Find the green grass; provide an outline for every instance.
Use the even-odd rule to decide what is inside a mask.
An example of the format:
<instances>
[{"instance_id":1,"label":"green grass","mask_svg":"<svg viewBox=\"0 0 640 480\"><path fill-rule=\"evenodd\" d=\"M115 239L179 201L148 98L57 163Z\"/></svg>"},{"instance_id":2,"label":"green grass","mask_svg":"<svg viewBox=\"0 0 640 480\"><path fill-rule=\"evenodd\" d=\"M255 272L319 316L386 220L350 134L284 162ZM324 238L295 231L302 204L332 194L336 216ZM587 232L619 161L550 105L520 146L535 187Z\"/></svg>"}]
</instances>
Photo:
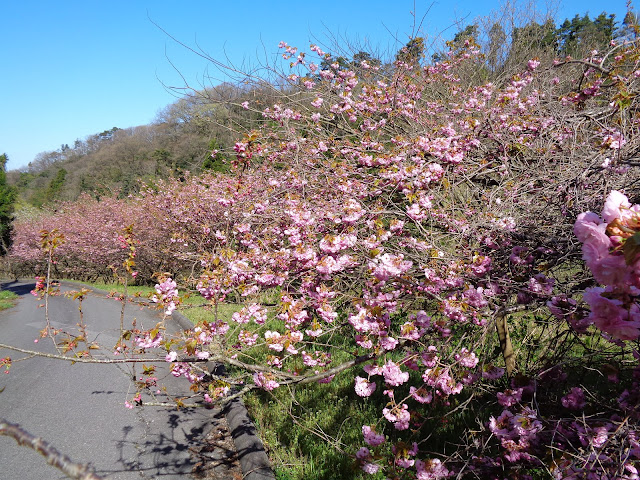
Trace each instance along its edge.
<instances>
[{"instance_id":1,"label":"green grass","mask_svg":"<svg viewBox=\"0 0 640 480\"><path fill-rule=\"evenodd\" d=\"M356 466L352 456L355 452L354 446L363 446L361 430L363 424L377 424L379 413L380 398L361 399L355 394L353 386L353 375L347 371L335 376L331 384L313 384L295 389L280 387L271 393L260 391L253 392L245 397L245 401L276 471L276 478L296 480L303 479L325 479L330 478L353 479L365 477Z\"/></svg>"},{"instance_id":2,"label":"green grass","mask_svg":"<svg viewBox=\"0 0 640 480\"><path fill-rule=\"evenodd\" d=\"M215 310L199 293L179 291L181 298L181 304L177 310L195 324L204 321L212 321L215 317ZM143 300L148 299L157 293L154 286L143 286L127 285L127 294L131 297ZM116 294L122 294L126 291L123 284L116 283L94 282L80 282L70 281L82 285L88 285L94 288ZM237 304L218 304L217 314L219 319L225 321L230 320L232 314L241 309L243 305Z\"/></svg>"},{"instance_id":3,"label":"green grass","mask_svg":"<svg viewBox=\"0 0 640 480\"><path fill-rule=\"evenodd\" d=\"M194 298L192 297L185 300L179 310L182 314L195 324L205 321L210 322L214 320L217 314L218 320L229 321L234 313L238 311L243 307L239 304L220 304L217 308L217 313L213 307L203 303L205 300L201 298Z\"/></svg>"},{"instance_id":4,"label":"green grass","mask_svg":"<svg viewBox=\"0 0 640 480\"><path fill-rule=\"evenodd\" d=\"M18 297L18 295L10 291L4 290L0 292L0 311L10 308L14 306Z\"/></svg>"},{"instance_id":5,"label":"green grass","mask_svg":"<svg viewBox=\"0 0 640 480\"><path fill-rule=\"evenodd\" d=\"M125 285L118 283L75 281L69 281L69 282L81 285L87 285L93 288L116 294L123 294L125 291ZM147 286L127 285L126 290L128 295L131 297L143 299L147 299L156 294L155 286ZM192 304L198 301L203 302L202 297L196 298L190 295L189 302Z\"/></svg>"},{"instance_id":6,"label":"green grass","mask_svg":"<svg viewBox=\"0 0 640 480\"><path fill-rule=\"evenodd\" d=\"M358 467L354 455L359 448L365 445L362 433L362 425L374 425L377 432L386 434L388 440L377 452L391 455L390 446L407 433L398 432L381 414L389 399L384 395L382 385L369 398L361 398L354 392L354 375L363 375L361 365L338 374L329 384L310 384L297 388L281 387L271 392L253 391L245 396L245 403L273 464L277 479L288 480L322 480L338 478L347 480L366 479L378 480L385 477L380 473L372 476L366 474ZM462 405L470 397L466 393L450 398L451 407L433 404L418 406L412 425L412 441L418 441L426 451L448 454L452 453L463 437L469 442L473 442L473 432L478 430L478 422L487 422L490 416L501 411L490 391L483 394L476 393L476 398L453 415L445 416L450 410ZM334 354L334 363L338 364L353 357L343 352ZM411 372L413 385L421 383L418 378L422 372Z\"/></svg>"},{"instance_id":7,"label":"green grass","mask_svg":"<svg viewBox=\"0 0 640 480\"><path fill-rule=\"evenodd\" d=\"M117 293L124 293L125 289L124 285L119 283L93 282L83 281L65 280L68 282L73 283L77 283L79 287L82 285L86 285L96 289ZM141 286L127 285L127 291L128 295L133 296L145 297L156 293L154 287L148 286Z\"/></svg>"},{"instance_id":8,"label":"green grass","mask_svg":"<svg viewBox=\"0 0 640 480\"><path fill-rule=\"evenodd\" d=\"M364 444L361 429L362 425L374 425L388 437L388 446L399 438L398 432L382 417L381 412L388 400L381 392L382 384L370 398L359 398L354 391L354 375L363 375L359 366L336 376L329 385L313 384L296 389L281 387L272 392L254 391L245 397L245 402L266 447L278 480L320 480L338 478L350 480L379 477L366 475L358 468L352 454ZM508 316L508 324L517 357L517 380L526 382L554 365L561 364L567 380L554 379L553 375L537 385L545 403L539 407L543 413L555 417L563 415L560 399L572 385L581 385L603 402L615 400L620 393L617 385L607 381L601 366L611 363L622 366L630 357L630 351L624 352L602 339L596 330L589 336L576 336L566 324L557 320L543 309L518 312ZM422 450L443 455L453 454L460 444L468 445L481 444L487 437L482 431L490 416L498 416L503 408L497 402L495 392L509 388L509 379L504 377L492 386L485 385L482 389L466 388L460 396L449 397L452 404L448 407L434 403L417 407L412 439L419 442ZM472 344L479 357L500 366L504 366L494 326L490 323L483 332L480 328L473 333L463 325L453 328L449 354L445 345L440 352L444 357L457 350L461 338ZM344 338L333 352L334 365L350 358L351 340ZM265 348L251 352L255 363L263 362L268 352ZM423 372L412 372L410 384L420 384L419 375ZM283 331L273 318L266 326ZM544 472L533 478L548 478Z\"/></svg>"}]
</instances>

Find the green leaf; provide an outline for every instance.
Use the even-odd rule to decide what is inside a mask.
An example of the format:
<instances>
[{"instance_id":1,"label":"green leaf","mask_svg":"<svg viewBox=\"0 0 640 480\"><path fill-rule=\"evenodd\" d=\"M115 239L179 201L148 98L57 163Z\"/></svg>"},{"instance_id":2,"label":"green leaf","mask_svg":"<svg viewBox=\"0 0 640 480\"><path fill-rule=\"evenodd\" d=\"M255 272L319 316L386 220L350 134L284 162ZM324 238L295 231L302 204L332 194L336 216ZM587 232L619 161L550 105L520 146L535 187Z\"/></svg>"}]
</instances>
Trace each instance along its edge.
<instances>
[{"instance_id":1,"label":"green leaf","mask_svg":"<svg viewBox=\"0 0 640 480\"><path fill-rule=\"evenodd\" d=\"M640 252L640 232L637 232L631 237L626 240L623 247L623 252L626 264L628 265L632 265Z\"/></svg>"}]
</instances>

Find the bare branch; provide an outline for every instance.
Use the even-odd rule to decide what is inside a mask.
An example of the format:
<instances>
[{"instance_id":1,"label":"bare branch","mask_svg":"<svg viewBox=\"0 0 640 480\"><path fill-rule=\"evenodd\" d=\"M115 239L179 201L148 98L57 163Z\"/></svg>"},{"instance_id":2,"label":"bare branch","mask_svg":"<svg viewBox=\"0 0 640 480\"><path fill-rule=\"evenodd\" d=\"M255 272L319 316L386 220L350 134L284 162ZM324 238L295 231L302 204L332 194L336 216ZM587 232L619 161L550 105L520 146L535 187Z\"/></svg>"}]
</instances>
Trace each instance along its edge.
<instances>
[{"instance_id":1,"label":"bare branch","mask_svg":"<svg viewBox=\"0 0 640 480\"><path fill-rule=\"evenodd\" d=\"M156 357L134 358L121 358L99 359L88 357L69 357L62 355L52 354L19 348L14 346L4 344L0 344L0 348L4 348L10 350L35 356L67 361L73 363L113 364L134 363L167 363L164 358ZM207 362L207 359L190 358L180 359L179 361L188 363Z\"/></svg>"}]
</instances>

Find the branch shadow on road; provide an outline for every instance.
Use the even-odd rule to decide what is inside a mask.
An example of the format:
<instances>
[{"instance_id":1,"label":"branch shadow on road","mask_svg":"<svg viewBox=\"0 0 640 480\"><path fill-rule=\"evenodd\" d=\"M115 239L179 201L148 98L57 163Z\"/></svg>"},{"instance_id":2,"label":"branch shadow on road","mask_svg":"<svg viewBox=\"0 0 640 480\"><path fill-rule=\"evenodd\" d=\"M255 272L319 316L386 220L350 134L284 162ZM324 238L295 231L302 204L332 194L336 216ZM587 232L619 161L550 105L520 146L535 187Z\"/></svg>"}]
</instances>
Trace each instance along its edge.
<instances>
[{"instance_id":1,"label":"branch shadow on road","mask_svg":"<svg viewBox=\"0 0 640 480\"><path fill-rule=\"evenodd\" d=\"M112 475L116 478L121 478L118 473L130 472L135 475L127 478L188 478L225 479L233 479L232 469L239 468L234 445L222 414L203 409L182 409L178 411L165 409L143 408L137 412L138 421L136 425L128 425L122 428L122 438L114 442L118 455L115 463L123 468L99 469L95 472L101 475Z\"/></svg>"}]
</instances>

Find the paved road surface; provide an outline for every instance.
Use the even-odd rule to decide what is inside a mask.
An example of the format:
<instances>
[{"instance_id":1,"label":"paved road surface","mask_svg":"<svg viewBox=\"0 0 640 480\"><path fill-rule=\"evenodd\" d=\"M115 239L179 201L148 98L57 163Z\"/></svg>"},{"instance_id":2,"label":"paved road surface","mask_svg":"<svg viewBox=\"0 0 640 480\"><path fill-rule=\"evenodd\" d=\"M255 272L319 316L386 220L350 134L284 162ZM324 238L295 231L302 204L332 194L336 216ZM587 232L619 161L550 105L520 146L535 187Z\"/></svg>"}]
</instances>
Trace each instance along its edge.
<instances>
[{"instance_id":1,"label":"paved road surface","mask_svg":"<svg viewBox=\"0 0 640 480\"><path fill-rule=\"evenodd\" d=\"M202 408L181 411L153 407L126 409L123 403L135 393L125 368L110 365L74 364L40 357L14 363L8 375L0 373L0 389L6 389L0 395L0 416L43 438L76 462L92 464L98 474L111 480L150 479L170 480L187 478L197 461L189 452L210 430L218 428L213 419L216 412ZM37 307L42 303L28 293L35 285L15 282L2 285L22 296L16 306L0 313L0 342L28 349L54 352L51 340L43 339L33 344L44 324L44 309ZM46 464L43 457L28 448L18 446L12 438L0 436L0 480L33 480L66 478L61 472ZM118 336L121 303L94 295L84 301L85 322L101 344L113 346ZM50 317L54 326L72 328L78 321L77 304L63 297L52 297L50 301ZM125 326L135 317L139 325L152 326L159 321L158 313L129 304L126 309ZM185 381L171 383L169 388L184 395L188 387ZM15 360L25 355L0 349L0 357L10 356ZM166 370L157 376L170 382L173 378Z\"/></svg>"}]
</instances>

